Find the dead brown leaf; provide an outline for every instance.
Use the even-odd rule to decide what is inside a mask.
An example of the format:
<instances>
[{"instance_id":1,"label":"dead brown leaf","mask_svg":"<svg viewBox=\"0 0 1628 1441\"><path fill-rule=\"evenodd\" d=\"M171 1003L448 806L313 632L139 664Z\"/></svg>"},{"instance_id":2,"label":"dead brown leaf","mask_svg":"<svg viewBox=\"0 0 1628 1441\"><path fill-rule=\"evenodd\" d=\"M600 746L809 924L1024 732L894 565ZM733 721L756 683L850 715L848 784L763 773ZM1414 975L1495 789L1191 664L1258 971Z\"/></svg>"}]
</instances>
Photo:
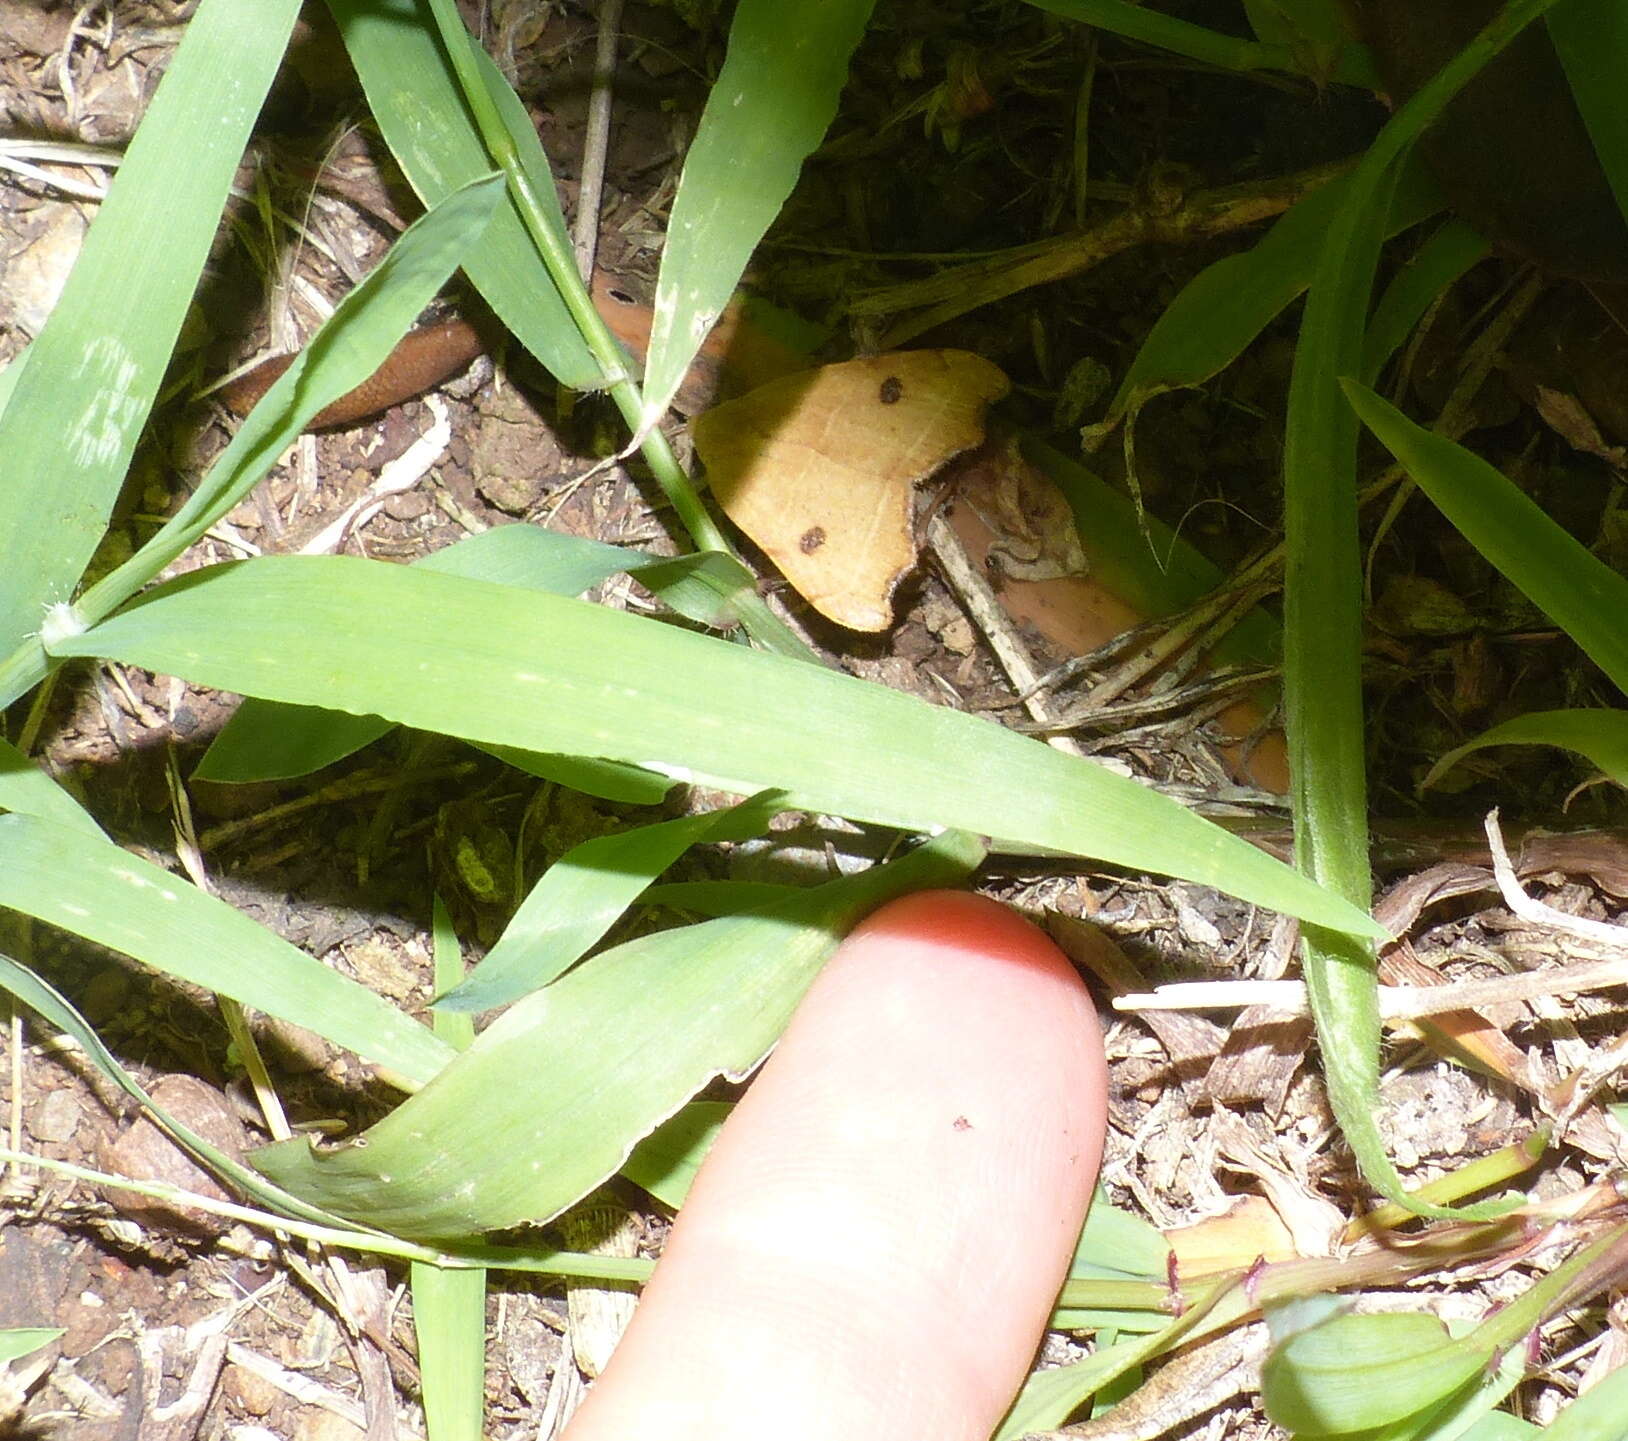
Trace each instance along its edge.
<instances>
[{"instance_id":1,"label":"dead brown leaf","mask_svg":"<svg viewBox=\"0 0 1628 1441\"><path fill-rule=\"evenodd\" d=\"M965 351L927 350L864 358L786 377L696 417L691 432L718 502L734 522L759 545L805 599L829 619L854 630L878 632L892 624L891 593L916 559L913 487L957 454L982 442L986 407L1009 392L1010 382L995 365Z\"/></svg>"}]
</instances>

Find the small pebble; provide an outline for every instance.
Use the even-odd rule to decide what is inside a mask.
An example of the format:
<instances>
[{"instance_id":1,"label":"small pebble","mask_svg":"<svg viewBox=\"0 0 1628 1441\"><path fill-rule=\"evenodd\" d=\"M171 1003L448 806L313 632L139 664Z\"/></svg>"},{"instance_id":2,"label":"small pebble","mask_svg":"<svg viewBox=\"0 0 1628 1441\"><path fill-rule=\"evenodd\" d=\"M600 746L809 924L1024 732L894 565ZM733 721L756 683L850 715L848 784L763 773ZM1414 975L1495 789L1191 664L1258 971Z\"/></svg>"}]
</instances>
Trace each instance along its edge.
<instances>
[{"instance_id":1,"label":"small pebble","mask_svg":"<svg viewBox=\"0 0 1628 1441\"><path fill-rule=\"evenodd\" d=\"M145 1115L140 1115L110 1144L103 1147L102 1168L136 1180L164 1182L215 1200L234 1199ZM187 1074L161 1077L150 1089L155 1105L230 1156L240 1156L247 1145L246 1132L226 1098L208 1084ZM147 1226L194 1235L220 1235L232 1224L227 1218L132 1191L112 1189L107 1199L129 1218Z\"/></svg>"},{"instance_id":2,"label":"small pebble","mask_svg":"<svg viewBox=\"0 0 1628 1441\"><path fill-rule=\"evenodd\" d=\"M78 1098L65 1088L47 1092L29 1118L29 1130L35 1140L41 1143L62 1144L70 1140L75 1133L82 1115L82 1108Z\"/></svg>"}]
</instances>

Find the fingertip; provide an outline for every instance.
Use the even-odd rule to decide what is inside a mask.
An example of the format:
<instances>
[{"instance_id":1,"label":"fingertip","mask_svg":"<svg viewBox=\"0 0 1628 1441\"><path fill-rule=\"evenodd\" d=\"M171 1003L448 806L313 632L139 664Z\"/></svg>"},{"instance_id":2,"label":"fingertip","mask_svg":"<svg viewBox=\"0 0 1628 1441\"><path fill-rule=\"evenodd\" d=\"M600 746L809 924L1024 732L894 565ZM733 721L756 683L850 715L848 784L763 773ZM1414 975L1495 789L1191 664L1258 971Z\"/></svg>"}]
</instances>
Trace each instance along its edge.
<instances>
[{"instance_id":1,"label":"fingertip","mask_svg":"<svg viewBox=\"0 0 1628 1441\"><path fill-rule=\"evenodd\" d=\"M1044 933L1005 907L970 893L937 891L891 901L853 930L807 993L781 1043L736 1109L703 1166L625 1341L568 1435L575 1441L648 1433L683 1441L779 1435L789 1441L890 1441L900 1435L933 1435L936 1441L983 1441L1023 1380L1069 1262L1097 1171L1106 1119L1104 1060L1095 1009L1077 973Z\"/></svg>"}]
</instances>

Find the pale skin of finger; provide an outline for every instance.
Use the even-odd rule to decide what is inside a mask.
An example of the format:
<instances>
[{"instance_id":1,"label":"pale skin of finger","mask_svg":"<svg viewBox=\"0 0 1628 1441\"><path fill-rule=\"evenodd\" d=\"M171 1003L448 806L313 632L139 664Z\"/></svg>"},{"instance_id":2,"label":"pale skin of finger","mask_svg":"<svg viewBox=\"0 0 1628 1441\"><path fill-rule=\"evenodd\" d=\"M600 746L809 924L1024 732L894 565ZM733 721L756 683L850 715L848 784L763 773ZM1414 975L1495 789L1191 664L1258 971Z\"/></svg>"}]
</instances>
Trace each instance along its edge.
<instances>
[{"instance_id":1,"label":"pale skin of finger","mask_svg":"<svg viewBox=\"0 0 1628 1441\"><path fill-rule=\"evenodd\" d=\"M702 1167L622 1344L565 1433L565 1441L760 1441L987 1441L1026 1375L1072 1253L1099 1164L1105 1124L1105 1072L1099 1023L1087 992L1065 958L1040 931L1000 905L969 893L929 891L885 905L847 938L814 983L778 1047L733 1113Z\"/></svg>"}]
</instances>

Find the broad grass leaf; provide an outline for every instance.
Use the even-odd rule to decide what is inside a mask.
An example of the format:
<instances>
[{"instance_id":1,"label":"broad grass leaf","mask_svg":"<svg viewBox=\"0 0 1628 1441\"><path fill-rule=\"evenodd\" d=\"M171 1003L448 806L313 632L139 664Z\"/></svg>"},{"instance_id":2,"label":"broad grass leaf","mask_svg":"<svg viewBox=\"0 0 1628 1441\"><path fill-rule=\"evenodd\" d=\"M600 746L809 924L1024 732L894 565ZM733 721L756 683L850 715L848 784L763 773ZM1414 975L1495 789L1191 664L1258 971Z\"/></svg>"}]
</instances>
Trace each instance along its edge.
<instances>
[{"instance_id":1,"label":"broad grass leaf","mask_svg":"<svg viewBox=\"0 0 1628 1441\"><path fill-rule=\"evenodd\" d=\"M33 345L0 421L0 654L8 655L38 629L47 606L68 601L107 524L197 284L239 161L296 19L300 0L205 0L193 14L102 203L55 309Z\"/></svg>"},{"instance_id":2,"label":"broad grass leaf","mask_svg":"<svg viewBox=\"0 0 1628 1441\"><path fill-rule=\"evenodd\" d=\"M452 1057L451 1049L379 996L327 967L216 898L106 840L34 815L0 815L0 904L130 956L160 971L309 1029L416 1084L426 1082Z\"/></svg>"},{"instance_id":3,"label":"broad grass leaf","mask_svg":"<svg viewBox=\"0 0 1628 1441\"><path fill-rule=\"evenodd\" d=\"M1622 623L1628 612L1628 580L1592 554L1495 468L1452 441L1423 429L1369 389L1349 380L1344 388L1355 411L1465 538L1579 645L1619 689L1628 691L1628 630Z\"/></svg>"},{"instance_id":4,"label":"broad grass leaf","mask_svg":"<svg viewBox=\"0 0 1628 1441\"><path fill-rule=\"evenodd\" d=\"M711 91L686 159L671 211L654 305L646 367L643 429L663 416L701 345L731 297L751 255L790 194L805 159L821 141L834 115L852 51L862 35L876 0L741 0L734 13L724 65Z\"/></svg>"},{"instance_id":5,"label":"broad grass leaf","mask_svg":"<svg viewBox=\"0 0 1628 1441\"><path fill-rule=\"evenodd\" d=\"M1099 1184L1093 1198L1069 1269L1067 1281L1142 1281L1162 1287L1169 1286L1171 1247L1159 1230L1139 1215L1115 1207ZM1060 1299L1051 1323L1057 1328L1149 1332L1162 1329L1171 1319L1164 1312L1069 1306L1066 1281L1064 1295Z\"/></svg>"},{"instance_id":6,"label":"broad grass leaf","mask_svg":"<svg viewBox=\"0 0 1628 1441\"><path fill-rule=\"evenodd\" d=\"M1069 1271L1070 1279L1149 1279L1168 1285L1171 1247L1159 1230L1138 1214L1116 1208L1099 1185L1086 1218Z\"/></svg>"},{"instance_id":7,"label":"broad grass leaf","mask_svg":"<svg viewBox=\"0 0 1628 1441\"><path fill-rule=\"evenodd\" d=\"M589 757L544 753L487 743L479 748L525 773L613 803L633 805L656 805L667 796L676 782L640 767Z\"/></svg>"},{"instance_id":8,"label":"broad grass leaf","mask_svg":"<svg viewBox=\"0 0 1628 1441\"><path fill-rule=\"evenodd\" d=\"M1332 78L1342 53L1355 48L1347 25L1336 0L1245 0L1245 10L1257 38L1264 42L1285 47L1294 58L1298 69L1320 85Z\"/></svg>"},{"instance_id":9,"label":"broad grass leaf","mask_svg":"<svg viewBox=\"0 0 1628 1441\"><path fill-rule=\"evenodd\" d=\"M1380 246L1395 157L1376 145L1353 176L1345 203L1330 225L1302 325L1291 381L1284 461L1285 547L1283 688L1298 866L1357 907L1370 903L1360 652L1362 597L1356 494L1356 424L1334 381L1360 364L1364 317ZM1398 1200L1403 1190L1375 1124L1380 1028L1372 948L1362 943L1309 928L1302 932L1304 969L1333 1109L1369 1183Z\"/></svg>"},{"instance_id":10,"label":"broad grass leaf","mask_svg":"<svg viewBox=\"0 0 1628 1441\"><path fill-rule=\"evenodd\" d=\"M1475 1380L1422 1419L1417 1418L1369 1433L1372 1441L1463 1441L1491 1418L1503 1415L1506 1420L1515 1419L1495 1411L1526 1378L1527 1368L1524 1348L1517 1346L1494 1358Z\"/></svg>"},{"instance_id":11,"label":"broad grass leaf","mask_svg":"<svg viewBox=\"0 0 1628 1441\"><path fill-rule=\"evenodd\" d=\"M1525 1441L1529 1438L1549 1434L1549 1428L1541 1427L1504 1412L1494 1412L1476 1423L1459 1437L1456 1441Z\"/></svg>"},{"instance_id":12,"label":"broad grass leaf","mask_svg":"<svg viewBox=\"0 0 1628 1441\"><path fill-rule=\"evenodd\" d=\"M1466 1441L1479 1436L1488 1441L1500 1441L1530 1433L1538 1428L1507 1430L1511 1425L1517 1428L1528 1425L1496 1409L1526 1377L1524 1348L1515 1347L1484 1369L1483 1373L1437 1404L1388 1424L1357 1432L1341 1433L1341 1441Z\"/></svg>"},{"instance_id":13,"label":"broad grass leaf","mask_svg":"<svg viewBox=\"0 0 1628 1441\"><path fill-rule=\"evenodd\" d=\"M1269 1418L1299 1436L1321 1437L1366 1430L1398 1421L1441 1402L1481 1371L1487 1357L1480 1346L1452 1338L1438 1318L1417 1312L1371 1315L1336 1315L1289 1337L1276 1348L1262 1369L1262 1398Z\"/></svg>"},{"instance_id":14,"label":"broad grass leaf","mask_svg":"<svg viewBox=\"0 0 1628 1441\"><path fill-rule=\"evenodd\" d=\"M1420 1313L1326 1314L1331 1298L1315 1297L1267 1308L1267 1318L1277 1342L1262 1368L1262 1398L1268 1417L1300 1436L1334 1436L1392 1426L1448 1402L1456 1390L1470 1386L1560 1304L1582 1300L1608 1281L1619 1266L1628 1228L1619 1224L1566 1260L1466 1334L1454 1337L1435 1316Z\"/></svg>"},{"instance_id":15,"label":"broad grass leaf","mask_svg":"<svg viewBox=\"0 0 1628 1441\"><path fill-rule=\"evenodd\" d=\"M1584 756L1620 786L1628 787L1628 712L1598 709L1532 712L1494 727L1448 752L1435 763L1420 785L1421 789L1430 787L1465 756L1486 747L1504 745L1540 745L1562 747Z\"/></svg>"},{"instance_id":16,"label":"broad grass leaf","mask_svg":"<svg viewBox=\"0 0 1628 1441\"><path fill-rule=\"evenodd\" d=\"M241 703L192 773L195 779L217 783L247 783L285 780L310 774L363 749L395 728L393 723L378 716L350 714L278 702L257 701L251 698Z\"/></svg>"},{"instance_id":17,"label":"broad grass leaf","mask_svg":"<svg viewBox=\"0 0 1628 1441\"><path fill-rule=\"evenodd\" d=\"M1547 17L1550 36L1619 207L1628 215L1628 11L1619 0L1568 0Z\"/></svg>"},{"instance_id":18,"label":"broad grass leaf","mask_svg":"<svg viewBox=\"0 0 1628 1441\"><path fill-rule=\"evenodd\" d=\"M429 206L460 186L492 170L495 162L470 116L468 106L429 14L419 0L328 0L382 136L420 198ZM576 328L553 276L542 259L511 196L462 263L466 274L506 327L562 383L576 389L594 389L602 383L602 373ZM565 227L548 162L526 110L488 57L471 42L472 55L498 108L519 164L529 173L547 221L563 238Z\"/></svg>"},{"instance_id":19,"label":"broad grass leaf","mask_svg":"<svg viewBox=\"0 0 1628 1441\"><path fill-rule=\"evenodd\" d=\"M676 558L655 556L525 524L493 527L413 562L428 570L564 595L575 595L619 573L634 575L682 615L705 624L721 624L729 618L728 595L752 578L733 557L711 552ZM195 770L196 778L223 783L281 780L305 775L347 757L394 729L394 723L377 716L359 715L249 698L237 709ZM657 804L670 789L673 782L637 768L594 759L541 754L512 747L492 746L485 749L526 772L620 804Z\"/></svg>"},{"instance_id":20,"label":"broad grass leaf","mask_svg":"<svg viewBox=\"0 0 1628 1441\"><path fill-rule=\"evenodd\" d=\"M4 739L0 737L0 810L29 814L100 837L102 833L94 820L63 787L43 770L38 763Z\"/></svg>"},{"instance_id":21,"label":"broad grass leaf","mask_svg":"<svg viewBox=\"0 0 1628 1441\"><path fill-rule=\"evenodd\" d=\"M621 1173L674 1212L682 1205L700 1165L732 1108L731 1102L692 1101L635 1146L621 1169Z\"/></svg>"},{"instance_id":22,"label":"broad grass leaf","mask_svg":"<svg viewBox=\"0 0 1628 1441\"><path fill-rule=\"evenodd\" d=\"M967 836L943 836L898 861L812 889L762 912L660 932L614 947L510 1007L429 1085L365 1133L365 1143L315 1153L303 1138L261 1149L250 1159L274 1181L318 1204L410 1237L453 1238L553 1217L618 1170L634 1145L715 1076L744 1077L771 1047L818 968L860 916L894 894L959 881L982 856Z\"/></svg>"},{"instance_id":23,"label":"broad grass leaf","mask_svg":"<svg viewBox=\"0 0 1628 1441\"><path fill-rule=\"evenodd\" d=\"M431 934L432 946L433 990L438 995L449 992L462 982L467 973L462 951L451 916L440 893L433 897ZM473 1042L476 1033L473 1017L448 1010L432 1015L431 1028L433 1033L457 1050L464 1050Z\"/></svg>"},{"instance_id":24,"label":"broad grass leaf","mask_svg":"<svg viewBox=\"0 0 1628 1441\"><path fill-rule=\"evenodd\" d=\"M1181 876L1325 925L1373 937L1376 924L1281 864L1146 787L982 720L825 669L573 600L348 557L267 557L193 573L159 589L89 633L63 638L58 654L112 657L222 689L373 714L471 740L634 763L741 794L783 788L787 806L910 829L963 829L999 838L1006 845L1089 856Z\"/></svg>"},{"instance_id":25,"label":"broad grass leaf","mask_svg":"<svg viewBox=\"0 0 1628 1441\"><path fill-rule=\"evenodd\" d=\"M221 783L276 781L305 776L348 757L396 729L395 723L376 716L349 714L313 707L250 699L240 705L193 773L196 779ZM674 781L639 768L591 758L542 753L493 744L478 747L522 772L619 804L656 805L670 792Z\"/></svg>"},{"instance_id":26,"label":"broad grass leaf","mask_svg":"<svg viewBox=\"0 0 1628 1441\"><path fill-rule=\"evenodd\" d=\"M137 592L237 503L273 464L310 417L326 403L359 384L381 364L406 328L447 278L501 196L501 178L489 175L451 194L408 229L375 269L351 292L244 421L200 485L151 540L135 554L89 588L71 608L58 607L45 615L41 635L70 631L103 618ZM16 649L0 666L0 709L48 674L41 640Z\"/></svg>"},{"instance_id":27,"label":"broad grass leaf","mask_svg":"<svg viewBox=\"0 0 1628 1441\"><path fill-rule=\"evenodd\" d=\"M437 1441L480 1441L485 1435L485 1337L487 1274L482 1268L444 1268L416 1260L410 1267L413 1321L426 1433Z\"/></svg>"},{"instance_id":28,"label":"broad grass leaf","mask_svg":"<svg viewBox=\"0 0 1628 1441\"><path fill-rule=\"evenodd\" d=\"M734 807L661 822L582 842L560 857L537 881L488 953L461 983L436 1000L437 1011L474 1012L501 1006L553 981L597 944L649 884L692 846L712 840L743 840L763 834L780 808L774 791Z\"/></svg>"}]
</instances>

